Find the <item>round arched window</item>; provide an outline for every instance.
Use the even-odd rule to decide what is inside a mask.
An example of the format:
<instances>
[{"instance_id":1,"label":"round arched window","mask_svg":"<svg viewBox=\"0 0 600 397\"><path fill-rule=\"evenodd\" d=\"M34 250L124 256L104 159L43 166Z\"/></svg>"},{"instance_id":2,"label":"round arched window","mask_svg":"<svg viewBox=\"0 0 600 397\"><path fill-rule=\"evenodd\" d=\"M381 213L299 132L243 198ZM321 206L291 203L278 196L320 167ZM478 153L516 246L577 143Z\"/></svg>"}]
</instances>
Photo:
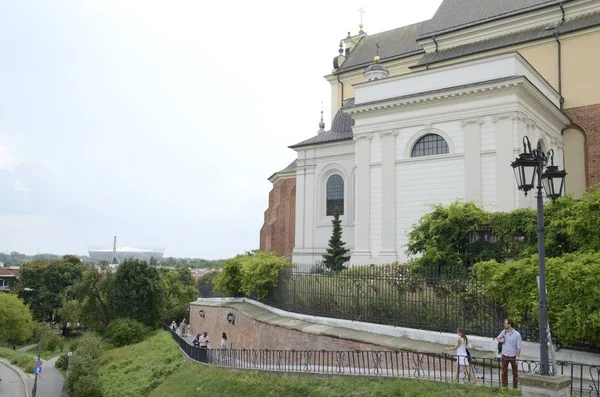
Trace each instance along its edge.
<instances>
[{"instance_id":1,"label":"round arched window","mask_svg":"<svg viewBox=\"0 0 600 397\"><path fill-rule=\"evenodd\" d=\"M344 181L340 174L335 174L330 176L327 180L326 187L326 216L333 216L336 208L338 209L340 215L344 215Z\"/></svg>"},{"instance_id":2,"label":"round arched window","mask_svg":"<svg viewBox=\"0 0 600 397\"><path fill-rule=\"evenodd\" d=\"M447 143L444 138L439 135L435 134L427 134L420 138L415 144L412 149L411 157L415 157L436 155L449 153L449 148Z\"/></svg>"}]
</instances>

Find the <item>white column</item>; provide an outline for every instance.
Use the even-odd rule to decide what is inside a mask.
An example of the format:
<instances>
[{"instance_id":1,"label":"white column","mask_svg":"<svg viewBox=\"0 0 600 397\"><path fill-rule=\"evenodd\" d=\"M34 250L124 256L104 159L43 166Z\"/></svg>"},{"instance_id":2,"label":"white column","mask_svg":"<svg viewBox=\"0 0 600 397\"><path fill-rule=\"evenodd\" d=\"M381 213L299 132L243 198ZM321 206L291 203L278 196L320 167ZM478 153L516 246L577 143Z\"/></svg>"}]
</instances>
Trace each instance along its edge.
<instances>
[{"instance_id":1,"label":"white column","mask_svg":"<svg viewBox=\"0 0 600 397\"><path fill-rule=\"evenodd\" d=\"M351 260L351 264L366 264L371 260L370 239L370 139L369 134L363 134L354 137L356 148L356 212L355 235L355 248Z\"/></svg>"},{"instance_id":2,"label":"white column","mask_svg":"<svg viewBox=\"0 0 600 397\"><path fill-rule=\"evenodd\" d=\"M507 114L492 117L495 124L496 135L497 189L497 207L499 211L511 211L516 208L515 197L516 183L513 170L510 164L515 160L513 148L514 144L514 136L513 131L515 114Z\"/></svg>"},{"instance_id":3,"label":"white column","mask_svg":"<svg viewBox=\"0 0 600 397\"><path fill-rule=\"evenodd\" d=\"M305 211L305 170L299 166L296 167L296 197L295 220L295 243L294 250L299 250L304 248ZM299 159L297 164L301 164Z\"/></svg>"},{"instance_id":4,"label":"white column","mask_svg":"<svg viewBox=\"0 0 600 397\"><path fill-rule=\"evenodd\" d=\"M381 246L381 250L379 254L381 258L378 262L382 263L387 262L391 263L397 259L396 244L396 167L395 163L396 155L396 139L397 131L393 131L380 132L382 151L382 199Z\"/></svg>"},{"instance_id":5,"label":"white column","mask_svg":"<svg viewBox=\"0 0 600 397\"><path fill-rule=\"evenodd\" d=\"M481 205L482 187L481 158L481 125L483 122L483 118L474 118L461 121L463 130L465 146L464 151L465 181L465 199Z\"/></svg>"}]
</instances>

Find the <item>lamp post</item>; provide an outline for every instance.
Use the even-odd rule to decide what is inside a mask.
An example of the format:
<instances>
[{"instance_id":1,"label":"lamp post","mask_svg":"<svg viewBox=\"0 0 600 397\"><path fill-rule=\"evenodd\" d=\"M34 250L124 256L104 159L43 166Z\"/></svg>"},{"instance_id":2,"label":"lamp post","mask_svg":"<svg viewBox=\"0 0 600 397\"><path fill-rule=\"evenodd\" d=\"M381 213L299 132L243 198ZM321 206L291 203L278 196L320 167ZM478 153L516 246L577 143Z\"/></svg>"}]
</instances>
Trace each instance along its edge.
<instances>
[{"instance_id":1,"label":"lamp post","mask_svg":"<svg viewBox=\"0 0 600 397\"><path fill-rule=\"evenodd\" d=\"M519 155L511 165L514 171L518 189L524 191L525 195L534 188L534 185L537 181L537 225L539 268L539 322L540 358L541 364L540 375L551 375L549 370L548 339L547 329L548 321L546 290L545 259L543 202L543 190L545 190L546 196L554 201L561 196L564 185L564 181L566 174L565 170L559 170L553 163L554 152L552 149L546 154L540 148L532 150L529 139L526 135L523 140L524 152ZM549 160L551 165L547 165Z\"/></svg>"},{"instance_id":2,"label":"lamp post","mask_svg":"<svg viewBox=\"0 0 600 397\"><path fill-rule=\"evenodd\" d=\"M37 367L39 362L40 362L41 356L41 348L43 336L43 331L41 327L39 330L40 333L38 343L38 356L36 362L36 367L34 381L32 389L32 397L36 397L37 391L38 375L38 371ZM22 289L27 292L39 292L35 289L29 288L30 287L26 287Z\"/></svg>"}]
</instances>

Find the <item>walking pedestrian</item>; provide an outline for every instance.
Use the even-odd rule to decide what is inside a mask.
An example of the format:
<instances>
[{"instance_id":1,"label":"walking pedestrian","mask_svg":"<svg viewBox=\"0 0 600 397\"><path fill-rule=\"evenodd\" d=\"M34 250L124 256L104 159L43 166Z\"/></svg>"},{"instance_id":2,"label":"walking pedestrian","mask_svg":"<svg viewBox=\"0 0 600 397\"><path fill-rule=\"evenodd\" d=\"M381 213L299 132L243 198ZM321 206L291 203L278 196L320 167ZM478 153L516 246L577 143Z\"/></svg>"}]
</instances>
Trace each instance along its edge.
<instances>
[{"instance_id":1,"label":"walking pedestrian","mask_svg":"<svg viewBox=\"0 0 600 397\"><path fill-rule=\"evenodd\" d=\"M456 350L457 354L457 365L456 372L454 376L454 381L458 382L458 377L460 372L460 368L463 367L467 375L473 383L476 383L476 379L474 374L470 366L471 360L470 353L468 350L468 338L465 329L461 328L457 329L457 334L459 337L455 346L449 347L444 348L445 351L449 351Z\"/></svg>"},{"instance_id":2,"label":"walking pedestrian","mask_svg":"<svg viewBox=\"0 0 600 397\"><path fill-rule=\"evenodd\" d=\"M499 343L502 343L501 366L501 377L502 387L508 388L508 365L510 364L512 372L513 384L513 388L518 388L518 373L517 360L519 359L521 351L522 339L518 331L514 330L514 321L508 317L504 323L505 330L502 331L496 338Z\"/></svg>"}]
</instances>

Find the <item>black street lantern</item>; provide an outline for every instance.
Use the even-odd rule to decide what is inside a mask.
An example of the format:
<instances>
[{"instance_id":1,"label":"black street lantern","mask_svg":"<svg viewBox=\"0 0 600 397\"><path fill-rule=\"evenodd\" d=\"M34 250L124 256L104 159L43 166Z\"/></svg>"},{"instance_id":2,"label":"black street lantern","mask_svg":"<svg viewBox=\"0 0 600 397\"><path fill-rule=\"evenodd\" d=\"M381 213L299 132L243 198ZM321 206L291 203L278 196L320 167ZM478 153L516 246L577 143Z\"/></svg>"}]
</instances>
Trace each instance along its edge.
<instances>
[{"instance_id":1,"label":"black street lantern","mask_svg":"<svg viewBox=\"0 0 600 397\"><path fill-rule=\"evenodd\" d=\"M564 186L564 181L567 174L565 170L559 170L558 167L553 164L553 155L552 153L551 160L552 165L548 166L545 171L542 175L542 181L546 196L550 198L554 201L561 196Z\"/></svg>"},{"instance_id":2,"label":"black street lantern","mask_svg":"<svg viewBox=\"0 0 600 397\"><path fill-rule=\"evenodd\" d=\"M523 141L524 151L515 161L511 163L515 176L519 190L523 190L526 196L529 190L533 189L535 181L535 177L538 172L538 169L540 165L540 159L532 153L530 142L526 136Z\"/></svg>"},{"instance_id":3,"label":"black street lantern","mask_svg":"<svg viewBox=\"0 0 600 397\"><path fill-rule=\"evenodd\" d=\"M200 309L199 312L199 316L203 318L205 317L205 313L203 309Z\"/></svg>"},{"instance_id":4,"label":"black street lantern","mask_svg":"<svg viewBox=\"0 0 600 397\"><path fill-rule=\"evenodd\" d=\"M230 324L235 325L235 317L233 313L231 312L230 311L227 315L227 319Z\"/></svg>"},{"instance_id":5,"label":"black street lantern","mask_svg":"<svg viewBox=\"0 0 600 397\"><path fill-rule=\"evenodd\" d=\"M546 282L545 259L543 199L543 188L547 197L554 201L561 196L564 186L564 181L566 174L565 170L560 170L553 164L554 151L550 150L546 155L539 147L533 151L529 140L526 135L523 140L524 151L511 165L514 171L518 189L523 190L526 196L528 191L533 189L536 182L537 196L537 227L538 235L539 281L538 285L539 301L539 321L540 359L541 363L540 370L540 375L554 375L550 369L548 352L549 346L549 335L548 312L546 294ZM547 166L549 159L551 164Z\"/></svg>"}]
</instances>

